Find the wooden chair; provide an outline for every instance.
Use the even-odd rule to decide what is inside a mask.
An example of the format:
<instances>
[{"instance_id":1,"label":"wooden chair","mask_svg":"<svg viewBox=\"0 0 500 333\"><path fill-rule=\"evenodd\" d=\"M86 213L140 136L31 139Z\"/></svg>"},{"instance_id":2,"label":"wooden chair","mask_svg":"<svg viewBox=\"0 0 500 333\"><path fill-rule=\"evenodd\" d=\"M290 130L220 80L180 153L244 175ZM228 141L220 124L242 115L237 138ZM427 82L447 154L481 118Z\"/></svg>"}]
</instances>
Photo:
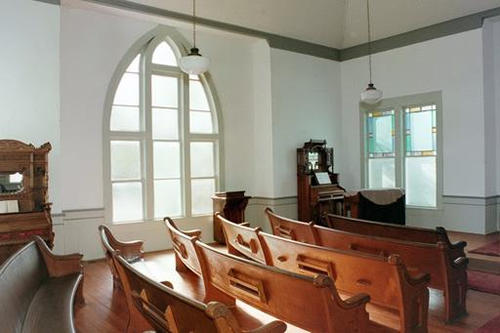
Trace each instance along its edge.
<instances>
[{"instance_id":1,"label":"wooden chair","mask_svg":"<svg viewBox=\"0 0 500 333\"><path fill-rule=\"evenodd\" d=\"M356 251L362 253L369 253L382 256L386 256L390 254L398 254L410 272L427 272L431 275L430 287L443 290L445 299L445 318L447 322L451 322L466 314L466 302L467 280L466 269L468 260L465 256L452 259L453 255L449 249L447 244L443 242L431 243L413 242L388 238L370 236L347 232L318 226L313 226L322 246L345 250Z\"/></svg>"},{"instance_id":2,"label":"wooden chair","mask_svg":"<svg viewBox=\"0 0 500 333\"><path fill-rule=\"evenodd\" d=\"M429 294L427 287L430 279L429 274L422 273L417 276L411 276L398 255L380 256L326 248L299 242L260 232L258 236L267 259L267 264L282 269L306 275L315 276L322 274L328 275L334 281L338 290L353 294L360 293L365 293L369 295L373 303L399 310L401 332L427 332L427 325Z\"/></svg>"},{"instance_id":3,"label":"wooden chair","mask_svg":"<svg viewBox=\"0 0 500 333\"><path fill-rule=\"evenodd\" d=\"M283 333L286 329L286 324L277 320L253 330L242 330L238 322L228 307L218 302L212 302L205 304L186 297L176 292L172 289L150 279L139 272L122 257L115 253L115 259L116 267L129 298L132 302L134 307L150 324L158 332L178 332L209 333L213 332L230 333L246 332L251 333Z\"/></svg>"},{"instance_id":4,"label":"wooden chair","mask_svg":"<svg viewBox=\"0 0 500 333\"><path fill-rule=\"evenodd\" d=\"M217 213L215 216L222 228L229 253L236 255L242 254L243 255L258 262L265 264L267 262L258 237L258 232L262 229L258 228L251 228L248 223L236 224L223 217L221 214Z\"/></svg>"},{"instance_id":5,"label":"wooden chair","mask_svg":"<svg viewBox=\"0 0 500 333\"><path fill-rule=\"evenodd\" d=\"M268 217L272 230L273 234L281 237L306 243L311 244L318 244L317 236L312 228L313 223L312 221L307 223L294 220L279 216L273 212L271 208L266 208L265 212Z\"/></svg>"},{"instance_id":6,"label":"wooden chair","mask_svg":"<svg viewBox=\"0 0 500 333\"><path fill-rule=\"evenodd\" d=\"M322 274L312 277L289 272L221 252L199 241L195 242L201 267L207 298L225 296L224 302L234 302L235 297L255 307L280 319L312 332L369 332L369 322L365 307L370 298L367 294L358 294L344 301L339 296L332 279Z\"/></svg>"},{"instance_id":7,"label":"wooden chair","mask_svg":"<svg viewBox=\"0 0 500 333\"><path fill-rule=\"evenodd\" d=\"M115 238L111 231L108 227L104 225L100 225L98 229L100 233L101 243L104 249L105 253L106 260L111 271L113 278L113 288L119 287L120 288L122 287L112 259L112 251L119 251L122 256L129 262L135 262L143 259L144 255L143 246L143 241L135 240L137 241L120 241Z\"/></svg>"},{"instance_id":8,"label":"wooden chair","mask_svg":"<svg viewBox=\"0 0 500 333\"><path fill-rule=\"evenodd\" d=\"M176 270L181 272L190 271L201 277L202 274L199 261L196 252L194 243L200 238L201 230L196 229L196 230L185 231L178 228L172 219L165 217L164 219L164 223L169 233L174 249L176 261Z\"/></svg>"}]
</instances>

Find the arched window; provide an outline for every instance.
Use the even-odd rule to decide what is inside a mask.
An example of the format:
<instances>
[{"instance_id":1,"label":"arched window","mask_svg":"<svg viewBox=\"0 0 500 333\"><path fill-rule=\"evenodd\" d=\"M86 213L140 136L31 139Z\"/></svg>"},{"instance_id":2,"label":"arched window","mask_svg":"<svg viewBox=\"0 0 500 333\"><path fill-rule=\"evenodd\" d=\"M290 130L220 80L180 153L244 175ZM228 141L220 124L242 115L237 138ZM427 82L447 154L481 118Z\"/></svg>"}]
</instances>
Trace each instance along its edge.
<instances>
[{"instance_id":1,"label":"arched window","mask_svg":"<svg viewBox=\"0 0 500 333\"><path fill-rule=\"evenodd\" d=\"M114 223L126 223L159 220L165 216L176 217L186 217L212 214L211 196L220 187L219 165L220 149L218 120L212 91L205 76L190 76L183 73L177 65L181 54L178 47L170 37L163 34L150 39L138 54L131 54L122 65L125 70L118 73L110 88L108 108L109 116L105 119L106 155L105 171L108 215Z\"/></svg>"}]
</instances>

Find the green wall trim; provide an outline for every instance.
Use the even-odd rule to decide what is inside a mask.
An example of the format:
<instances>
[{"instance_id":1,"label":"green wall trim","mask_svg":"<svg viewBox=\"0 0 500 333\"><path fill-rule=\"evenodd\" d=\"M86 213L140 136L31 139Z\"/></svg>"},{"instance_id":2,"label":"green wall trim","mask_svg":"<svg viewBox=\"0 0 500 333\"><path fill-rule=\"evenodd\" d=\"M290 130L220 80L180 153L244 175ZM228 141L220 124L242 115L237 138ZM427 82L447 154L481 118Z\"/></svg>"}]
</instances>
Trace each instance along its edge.
<instances>
[{"instance_id":1,"label":"green wall trim","mask_svg":"<svg viewBox=\"0 0 500 333\"><path fill-rule=\"evenodd\" d=\"M203 18L197 18L198 24L230 32L265 39L269 42L270 47L337 61L344 61L368 55L368 44L366 43L342 49L335 48L253 29L209 19ZM482 27L484 19L500 15L500 7L492 9L454 19L400 34L377 40L372 42L372 52L377 53L454 34L476 29ZM188 22L192 21L192 16L190 15L146 5L126 0L81 0L88 2L115 8L174 19ZM42 2L60 5L60 0L33 0Z\"/></svg>"}]
</instances>

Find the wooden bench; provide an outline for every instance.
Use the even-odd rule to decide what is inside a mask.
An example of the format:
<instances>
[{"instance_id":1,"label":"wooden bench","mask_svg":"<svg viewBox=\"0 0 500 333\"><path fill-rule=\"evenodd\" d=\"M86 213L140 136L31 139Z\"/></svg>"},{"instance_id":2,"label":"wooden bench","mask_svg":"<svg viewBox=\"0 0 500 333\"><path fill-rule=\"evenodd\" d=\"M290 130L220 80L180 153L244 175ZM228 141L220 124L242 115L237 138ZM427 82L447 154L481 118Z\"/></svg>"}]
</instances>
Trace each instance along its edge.
<instances>
[{"instance_id":1,"label":"wooden bench","mask_svg":"<svg viewBox=\"0 0 500 333\"><path fill-rule=\"evenodd\" d=\"M195 248L195 242L200 239L201 231L197 229L193 230L185 231L178 228L172 219L165 217L164 219L164 223L167 228L169 234L172 242L176 260L176 270L181 272L186 271L191 271L201 277L202 272L201 271L200 265Z\"/></svg>"},{"instance_id":2,"label":"wooden bench","mask_svg":"<svg viewBox=\"0 0 500 333\"><path fill-rule=\"evenodd\" d=\"M263 257L265 264L289 271L314 277L320 274L328 275L334 282L338 290L353 294L360 293L369 294L373 303L392 308L398 310L400 315L400 332L427 332L427 321L429 294L427 287L430 279L429 274L422 273L412 278L398 255L382 256L338 250L299 242L261 232L259 228L252 228L233 223L226 219L218 216L220 222L226 235L227 244L240 254L258 261Z\"/></svg>"},{"instance_id":3,"label":"wooden bench","mask_svg":"<svg viewBox=\"0 0 500 333\"><path fill-rule=\"evenodd\" d=\"M327 276L322 274L312 277L289 272L221 252L199 241L195 242L201 268L207 297L217 297L223 294L233 299L239 299L275 317L312 332L369 332L369 322L365 307L370 298L365 294L358 294L344 301L339 296L333 281ZM226 305L228 300L223 300Z\"/></svg>"},{"instance_id":4,"label":"wooden bench","mask_svg":"<svg viewBox=\"0 0 500 333\"><path fill-rule=\"evenodd\" d=\"M142 274L123 258L115 253L115 261L117 270L127 293L137 311L144 317L157 332L179 332L210 333L214 332L229 333L249 332L262 333L283 333L286 329L286 323L275 321L253 330L242 330L238 322L229 308L224 304L217 302L211 302L207 304L188 298L176 292L171 288L154 281Z\"/></svg>"},{"instance_id":5,"label":"wooden bench","mask_svg":"<svg viewBox=\"0 0 500 333\"><path fill-rule=\"evenodd\" d=\"M82 254L75 254L59 256L52 254L46 244L40 237L36 236L33 241L29 243L16 252L0 266L0 323L2 332L28 332L32 333L75 332L73 321L73 308L75 301L83 302L83 293L82 288L83 271L81 263Z\"/></svg>"},{"instance_id":6,"label":"wooden bench","mask_svg":"<svg viewBox=\"0 0 500 333\"><path fill-rule=\"evenodd\" d=\"M467 268L468 262L464 250L467 243L463 241L453 244L449 240L446 230L439 226L435 230L413 227L392 225L334 215L329 215L328 219L331 227L337 230L369 237L373 236L378 237L377 244L372 244L364 238L360 238L365 245L372 251L382 251L400 254L404 262L409 266L416 267L431 274L431 281L430 286L444 291L445 301L445 312L446 320L450 322L466 314ZM327 244L332 234L329 229L315 226L321 244ZM401 245L397 246L398 252L390 247L396 242ZM430 252L435 253L428 258L423 255ZM384 244L382 240L386 240L388 245Z\"/></svg>"},{"instance_id":7,"label":"wooden bench","mask_svg":"<svg viewBox=\"0 0 500 333\"><path fill-rule=\"evenodd\" d=\"M467 270L468 259L464 256L456 255L462 253L465 242L450 246L449 242L437 241L436 243L424 242L425 238L418 238L419 242L406 241L393 238L377 237L342 231L318 226L311 224L311 229L306 232L310 234L314 232L316 239L314 244L327 247L386 256L393 254L398 254L410 272L425 272L431 275L430 287L443 290L445 303L445 318L446 322L452 322L466 314ZM284 218L279 220L279 216L274 214L274 219L279 221L271 222L272 225L278 223L297 234L304 230L304 223ZM404 227L389 225L388 229L396 228L399 230ZM402 232L403 237L409 237Z\"/></svg>"},{"instance_id":8,"label":"wooden bench","mask_svg":"<svg viewBox=\"0 0 500 333\"><path fill-rule=\"evenodd\" d=\"M312 221L307 223L294 220L279 216L273 212L270 208L266 208L265 212L268 217L271 227L273 234L289 239L310 244L318 244L317 236L312 227L314 223Z\"/></svg>"}]
</instances>

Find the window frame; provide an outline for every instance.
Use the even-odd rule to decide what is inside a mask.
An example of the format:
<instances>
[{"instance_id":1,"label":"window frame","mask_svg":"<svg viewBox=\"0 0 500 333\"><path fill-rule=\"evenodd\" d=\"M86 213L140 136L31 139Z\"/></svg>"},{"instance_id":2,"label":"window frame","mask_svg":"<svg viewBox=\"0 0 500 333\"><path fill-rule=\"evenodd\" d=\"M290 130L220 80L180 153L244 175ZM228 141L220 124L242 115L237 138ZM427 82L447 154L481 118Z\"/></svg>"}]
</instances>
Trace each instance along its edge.
<instances>
[{"instance_id":1,"label":"window frame","mask_svg":"<svg viewBox=\"0 0 500 333\"><path fill-rule=\"evenodd\" d=\"M203 87L209 104L212 117L213 133L208 134L190 133L190 123L189 86L190 76L184 73L177 67L152 63L153 54L157 46L164 41L170 46L179 61L180 57L186 55L191 46L174 28L159 26L138 39L127 52L120 62L115 71L108 87L104 112L103 131L103 159L104 163L103 174L105 217L108 224L117 225L161 221L162 217L155 217L154 200L154 165L153 142L158 141L179 141L180 154L181 216L173 216L178 219L186 219L210 216L211 212L200 215L192 215L190 167L191 169L190 150L191 142L207 141L214 143L214 176L205 178L214 179L215 191L220 191L224 186L223 157L223 140L222 121L219 101L209 72L197 76ZM139 140L141 147L141 176L143 200L143 220L119 221L113 221L113 202L112 185L115 181L111 180L111 142L117 140ZM153 74L177 77L179 83L178 94L178 140L153 139L152 122L151 83ZM129 65L139 53L141 56L139 78L139 112L140 124L138 132L112 131L110 125L114 96L122 76L126 71Z\"/></svg>"},{"instance_id":2,"label":"window frame","mask_svg":"<svg viewBox=\"0 0 500 333\"><path fill-rule=\"evenodd\" d=\"M406 170L405 163L406 161L404 133L404 109L407 107L430 104L436 104L436 127L437 131L436 140L436 207L410 205L406 204L407 209L442 210L443 183L442 140L443 131L442 120L442 95L441 91L432 92L384 99L376 105L368 105L361 102L359 106L360 114L361 142L361 183L363 188L368 188L369 184L368 167L368 150L366 136L367 138L367 113L382 109L383 110L393 109L395 113L395 186L406 190Z\"/></svg>"}]
</instances>

